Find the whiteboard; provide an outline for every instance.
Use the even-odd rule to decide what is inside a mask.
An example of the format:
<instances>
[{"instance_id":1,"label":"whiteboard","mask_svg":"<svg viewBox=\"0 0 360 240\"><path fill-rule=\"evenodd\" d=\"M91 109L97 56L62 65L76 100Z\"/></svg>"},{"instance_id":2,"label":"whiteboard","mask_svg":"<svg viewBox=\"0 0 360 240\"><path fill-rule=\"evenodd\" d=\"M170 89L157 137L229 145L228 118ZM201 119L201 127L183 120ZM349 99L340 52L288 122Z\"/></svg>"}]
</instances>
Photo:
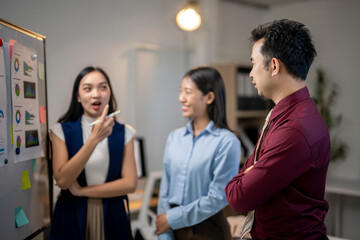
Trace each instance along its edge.
<instances>
[{"instance_id":1,"label":"whiteboard","mask_svg":"<svg viewBox=\"0 0 360 240\"><path fill-rule=\"evenodd\" d=\"M45 37L4 20L0 18L0 37L2 44L2 48L5 72L4 78L6 83L2 85L2 93L6 91L6 97L2 94L7 103L2 112L5 112L3 126L0 138L0 153L7 151L7 156L0 156L0 239L23 239L35 236L46 228L50 226L51 208L50 191L53 187L50 183L51 170L49 166L48 128L47 117L46 70ZM17 127L13 123L20 119L19 111L19 119L14 110L14 94L24 93L26 87L30 91L26 93L29 98L26 102L31 103L36 101L36 114L27 112L21 115L23 119L27 120L27 125L37 126L37 131L28 131L21 141L17 140L13 129ZM33 65L27 65L26 61L17 56L21 61L14 61L13 46L20 46L34 54L32 57ZM21 69L22 73L31 76L32 81L25 81L14 89L12 68L17 70ZM26 155L19 161L13 161L19 154L16 149L23 149L21 153L35 146L38 150L30 155ZM28 160L26 156L32 157Z\"/></svg>"}]
</instances>

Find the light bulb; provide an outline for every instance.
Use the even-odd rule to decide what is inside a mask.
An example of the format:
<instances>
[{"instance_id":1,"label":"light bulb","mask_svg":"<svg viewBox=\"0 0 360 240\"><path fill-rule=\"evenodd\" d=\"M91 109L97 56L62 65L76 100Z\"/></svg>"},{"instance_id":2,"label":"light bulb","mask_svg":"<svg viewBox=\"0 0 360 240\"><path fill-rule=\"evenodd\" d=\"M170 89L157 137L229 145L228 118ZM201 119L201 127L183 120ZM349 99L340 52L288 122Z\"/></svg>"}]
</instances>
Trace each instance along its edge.
<instances>
[{"instance_id":1,"label":"light bulb","mask_svg":"<svg viewBox=\"0 0 360 240\"><path fill-rule=\"evenodd\" d=\"M201 18L199 14L192 8L189 8L179 11L176 17L176 21L178 26L182 29L186 31L193 31L197 29L200 26L201 22Z\"/></svg>"}]
</instances>

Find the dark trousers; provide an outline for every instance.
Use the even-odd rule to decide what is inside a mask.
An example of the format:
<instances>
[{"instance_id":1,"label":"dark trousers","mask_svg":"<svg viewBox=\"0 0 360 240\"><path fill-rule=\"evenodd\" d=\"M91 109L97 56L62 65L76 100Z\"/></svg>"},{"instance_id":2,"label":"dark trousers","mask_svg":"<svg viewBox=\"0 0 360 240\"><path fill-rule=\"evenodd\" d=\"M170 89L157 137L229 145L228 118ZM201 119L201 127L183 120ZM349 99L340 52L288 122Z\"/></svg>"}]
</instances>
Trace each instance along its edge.
<instances>
[{"instance_id":1,"label":"dark trousers","mask_svg":"<svg viewBox=\"0 0 360 240\"><path fill-rule=\"evenodd\" d=\"M175 230L173 230L175 238L175 240L230 240L232 239L229 225L225 216L222 210L216 214L200 223L193 226L183 228Z\"/></svg>"}]
</instances>

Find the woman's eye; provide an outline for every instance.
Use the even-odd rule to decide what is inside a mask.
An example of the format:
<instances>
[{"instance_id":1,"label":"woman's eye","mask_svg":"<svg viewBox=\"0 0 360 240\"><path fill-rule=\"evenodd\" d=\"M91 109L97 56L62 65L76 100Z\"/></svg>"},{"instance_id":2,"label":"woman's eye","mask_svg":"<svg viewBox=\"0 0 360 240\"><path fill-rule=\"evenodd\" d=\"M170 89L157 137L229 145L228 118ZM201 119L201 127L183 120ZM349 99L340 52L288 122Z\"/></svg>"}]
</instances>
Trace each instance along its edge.
<instances>
[{"instance_id":1,"label":"woman's eye","mask_svg":"<svg viewBox=\"0 0 360 240\"><path fill-rule=\"evenodd\" d=\"M103 90L107 90L109 88L105 85L103 86L101 86L102 91Z\"/></svg>"}]
</instances>

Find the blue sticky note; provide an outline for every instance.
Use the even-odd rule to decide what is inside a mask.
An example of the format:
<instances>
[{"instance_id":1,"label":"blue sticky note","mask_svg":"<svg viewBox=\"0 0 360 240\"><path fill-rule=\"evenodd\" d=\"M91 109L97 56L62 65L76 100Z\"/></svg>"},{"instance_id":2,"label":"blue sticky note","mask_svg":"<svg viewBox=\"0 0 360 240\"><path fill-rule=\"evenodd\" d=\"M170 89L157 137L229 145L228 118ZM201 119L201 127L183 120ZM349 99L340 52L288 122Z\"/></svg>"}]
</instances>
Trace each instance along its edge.
<instances>
[{"instance_id":1,"label":"blue sticky note","mask_svg":"<svg viewBox=\"0 0 360 240\"><path fill-rule=\"evenodd\" d=\"M29 223L29 222L21 206L20 206L16 208L15 209L15 224L16 228L18 228L24 225Z\"/></svg>"},{"instance_id":2,"label":"blue sticky note","mask_svg":"<svg viewBox=\"0 0 360 240\"><path fill-rule=\"evenodd\" d=\"M34 173L36 171L38 166L37 161L36 159L32 159L32 169Z\"/></svg>"}]
</instances>

